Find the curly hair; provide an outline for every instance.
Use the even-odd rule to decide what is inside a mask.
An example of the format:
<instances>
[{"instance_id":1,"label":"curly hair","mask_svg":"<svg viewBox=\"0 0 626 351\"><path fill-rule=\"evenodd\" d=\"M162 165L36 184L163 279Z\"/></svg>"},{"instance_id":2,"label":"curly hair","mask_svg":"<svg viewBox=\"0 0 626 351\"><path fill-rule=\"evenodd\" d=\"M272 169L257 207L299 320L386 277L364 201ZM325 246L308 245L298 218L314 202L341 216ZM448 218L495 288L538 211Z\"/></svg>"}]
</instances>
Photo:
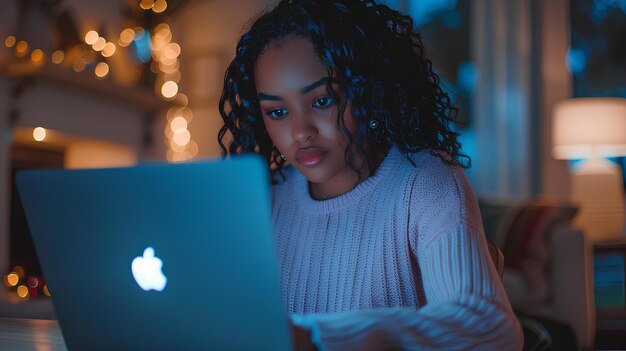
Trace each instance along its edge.
<instances>
[{"instance_id":1,"label":"curly hair","mask_svg":"<svg viewBox=\"0 0 626 351\"><path fill-rule=\"evenodd\" d=\"M330 78L326 86L329 94L338 101L337 127L349 142L345 154L347 164L361 177L363 173L355 167L354 156L349 150L355 149L365 161L363 167L370 167L373 163L376 149L385 152L394 145L412 161L408 154L426 150L447 164L457 164L464 168L471 167L471 159L460 151L461 145L456 138L460 135L450 128L450 123L456 122L457 110L441 87L438 75L433 72L432 62L428 59L419 33L415 32L413 18L371 0L282 0L275 8L257 18L238 43L235 56L225 74L223 91L219 103L219 111L224 123L217 136L223 156L254 152L266 158L271 170L271 179L280 172L285 163L266 131L263 121L254 80L255 63L264 50L293 38L306 38L311 41ZM351 102L352 113L357 123L356 135L351 135L342 120L347 100ZM234 137L228 148L223 143L227 131ZM342 97L332 88L331 81L338 81ZM377 128L369 127L371 120L376 120ZM466 158L467 164L460 163L460 158Z\"/></svg>"}]
</instances>

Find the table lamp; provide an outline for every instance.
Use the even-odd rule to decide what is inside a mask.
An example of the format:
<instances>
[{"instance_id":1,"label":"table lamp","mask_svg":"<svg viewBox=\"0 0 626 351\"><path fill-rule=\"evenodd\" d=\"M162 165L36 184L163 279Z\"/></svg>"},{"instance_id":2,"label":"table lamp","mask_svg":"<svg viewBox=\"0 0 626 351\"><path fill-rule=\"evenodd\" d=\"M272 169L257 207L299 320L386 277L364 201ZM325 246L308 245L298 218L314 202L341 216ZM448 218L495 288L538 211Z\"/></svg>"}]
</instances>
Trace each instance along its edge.
<instances>
[{"instance_id":1,"label":"table lamp","mask_svg":"<svg viewBox=\"0 0 626 351\"><path fill-rule=\"evenodd\" d=\"M626 98L576 98L566 100L557 104L553 112L552 154L554 158L567 160L578 159L586 159L572 167L571 198L580 208L574 220L575 225L585 230L587 237L594 242L617 240L622 238L626 214L625 207L624 179L619 165L603 158L622 156L626 155Z\"/></svg>"}]
</instances>

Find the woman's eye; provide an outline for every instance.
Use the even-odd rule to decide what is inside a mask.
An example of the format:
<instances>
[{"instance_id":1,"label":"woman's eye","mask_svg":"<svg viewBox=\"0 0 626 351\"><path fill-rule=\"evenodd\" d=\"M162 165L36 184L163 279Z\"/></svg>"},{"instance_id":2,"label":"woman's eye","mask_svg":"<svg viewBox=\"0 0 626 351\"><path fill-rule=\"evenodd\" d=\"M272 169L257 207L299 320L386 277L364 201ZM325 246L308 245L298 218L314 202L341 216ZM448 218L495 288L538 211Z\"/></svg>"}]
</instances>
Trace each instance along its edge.
<instances>
[{"instance_id":1,"label":"woman's eye","mask_svg":"<svg viewBox=\"0 0 626 351\"><path fill-rule=\"evenodd\" d=\"M274 119L280 119L284 118L287 113L288 112L284 109L276 109L274 110L273 110L266 114L271 118Z\"/></svg>"},{"instance_id":2,"label":"woman's eye","mask_svg":"<svg viewBox=\"0 0 626 351\"><path fill-rule=\"evenodd\" d=\"M317 107L326 107L332 104L334 100L330 97L321 97L316 100L314 104Z\"/></svg>"}]
</instances>

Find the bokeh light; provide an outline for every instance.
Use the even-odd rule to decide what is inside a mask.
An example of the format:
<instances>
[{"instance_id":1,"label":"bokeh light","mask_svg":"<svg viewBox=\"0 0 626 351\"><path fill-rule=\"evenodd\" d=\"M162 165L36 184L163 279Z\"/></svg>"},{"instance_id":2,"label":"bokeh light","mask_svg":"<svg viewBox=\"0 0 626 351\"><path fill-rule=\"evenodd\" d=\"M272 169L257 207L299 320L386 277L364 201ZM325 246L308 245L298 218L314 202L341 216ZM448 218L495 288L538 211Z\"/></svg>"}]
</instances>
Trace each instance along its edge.
<instances>
[{"instance_id":1,"label":"bokeh light","mask_svg":"<svg viewBox=\"0 0 626 351\"><path fill-rule=\"evenodd\" d=\"M34 140L38 141L42 141L46 139L47 133L45 129L41 127L36 127L33 131L33 136Z\"/></svg>"},{"instance_id":2,"label":"bokeh light","mask_svg":"<svg viewBox=\"0 0 626 351\"><path fill-rule=\"evenodd\" d=\"M171 122L170 123L170 127L172 131L172 132L176 133L183 132L181 131L187 129L188 125L188 124L185 118L181 116L176 116L178 117L173 118Z\"/></svg>"},{"instance_id":3,"label":"bokeh light","mask_svg":"<svg viewBox=\"0 0 626 351\"><path fill-rule=\"evenodd\" d=\"M134 39L135 37L135 33L132 29L128 28L125 28L120 34L119 42L118 42L120 46L125 47L129 45Z\"/></svg>"},{"instance_id":4,"label":"bokeh light","mask_svg":"<svg viewBox=\"0 0 626 351\"><path fill-rule=\"evenodd\" d=\"M25 41L21 41L17 43L16 48L16 54L18 57L22 57L25 56L28 50L28 43Z\"/></svg>"},{"instance_id":5,"label":"bokeh light","mask_svg":"<svg viewBox=\"0 0 626 351\"><path fill-rule=\"evenodd\" d=\"M162 85L161 90L161 94L166 98L173 98L178 92L178 86L176 82L172 81L167 81Z\"/></svg>"},{"instance_id":6,"label":"bokeh light","mask_svg":"<svg viewBox=\"0 0 626 351\"><path fill-rule=\"evenodd\" d=\"M145 10L147 10L151 9L154 5L155 4L154 0L142 0L140 3L140 7Z\"/></svg>"},{"instance_id":7,"label":"bokeh light","mask_svg":"<svg viewBox=\"0 0 626 351\"><path fill-rule=\"evenodd\" d=\"M103 50L106 44L106 40L102 37L100 37L92 44L92 48L96 51L100 51Z\"/></svg>"},{"instance_id":8,"label":"bokeh light","mask_svg":"<svg viewBox=\"0 0 626 351\"><path fill-rule=\"evenodd\" d=\"M86 44L91 45L92 45L99 39L99 35L96 31L92 30L88 32L87 32L84 39Z\"/></svg>"},{"instance_id":9,"label":"bokeh light","mask_svg":"<svg viewBox=\"0 0 626 351\"><path fill-rule=\"evenodd\" d=\"M51 58L53 63L58 64L62 63L65 57L64 51L58 50L53 53Z\"/></svg>"},{"instance_id":10,"label":"bokeh light","mask_svg":"<svg viewBox=\"0 0 626 351\"><path fill-rule=\"evenodd\" d=\"M190 142L191 136L188 130L185 129L180 132L175 133L172 137L172 141L176 144L180 146L184 146L188 144Z\"/></svg>"},{"instance_id":11,"label":"bokeh light","mask_svg":"<svg viewBox=\"0 0 626 351\"><path fill-rule=\"evenodd\" d=\"M40 49L36 49L31 52L31 60L35 63L41 63L43 60L44 54L42 50Z\"/></svg>"},{"instance_id":12,"label":"bokeh light","mask_svg":"<svg viewBox=\"0 0 626 351\"><path fill-rule=\"evenodd\" d=\"M107 76L109 72L109 66L108 64L104 62L101 62L97 64L94 71L95 75L99 78L103 78Z\"/></svg>"},{"instance_id":13,"label":"bokeh light","mask_svg":"<svg viewBox=\"0 0 626 351\"><path fill-rule=\"evenodd\" d=\"M164 12L167 8L167 2L164 0L157 0L152 7L152 11L155 13L160 13Z\"/></svg>"},{"instance_id":14,"label":"bokeh light","mask_svg":"<svg viewBox=\"0 0 626 351\"><path fill-rule=\"evenodd\" d=\"M113 55L116 51L116 47L114 43L110 42L107 42L101 52L104 57L109 57Z\"/></svg>"},{"instance_id":15,"label":"bokeh light","mask_svg":"<svg viewBox=\"0 0 626 351\"><path fill-rule=\"evenodd\" d=\"M18 284L19 280L19 275L15 272L10 272L6 277L6 281L8 285L8 286L12 287Z\"/></svg>"},{"instance_id":16,"label":"bokeh light","mask_svg":"<svg viewBox=\"0 0 626 351\"><path fill-rule=\"evenodd\" d=\"M20 298L27 298L29 294L27 286L21 285L17 288L17 293Z\"/></svg>"},{"instance_id":17,"label":"bokeh light","mask_svg":"<svg viewBox=\"0 0 626 351\"><path fill-rule=\"evenodd\" d=\"M14 46L16 42L16 38L13 36L8 36L5 40L5 46L9 48Z\"/></svg>"}]
</instances>

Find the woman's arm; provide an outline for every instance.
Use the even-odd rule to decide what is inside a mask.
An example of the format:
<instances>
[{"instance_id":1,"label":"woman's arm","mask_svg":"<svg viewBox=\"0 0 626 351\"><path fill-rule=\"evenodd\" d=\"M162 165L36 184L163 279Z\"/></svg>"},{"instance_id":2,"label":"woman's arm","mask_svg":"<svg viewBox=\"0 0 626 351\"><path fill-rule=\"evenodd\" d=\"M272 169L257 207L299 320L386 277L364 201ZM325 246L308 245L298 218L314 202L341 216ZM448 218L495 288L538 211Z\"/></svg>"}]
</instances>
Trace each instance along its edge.
<instances>
[{"instance_id":1,"label":"woman's arm","mask_svg":"<svg viewBox=\"0 0 626 351\"><path fill-rule=\"evenodd\" d=\"M427 349L448 350L521 350L523 342L523 336L487 250L483 233L463 222L455 228L441 232L415 252L419 263L427 304L420 309L408 308L387 308L331 314L293 315L292 320L294 324L311 331L313 340L320 350L423 350Z\"/></svg>"}]
</instances>

